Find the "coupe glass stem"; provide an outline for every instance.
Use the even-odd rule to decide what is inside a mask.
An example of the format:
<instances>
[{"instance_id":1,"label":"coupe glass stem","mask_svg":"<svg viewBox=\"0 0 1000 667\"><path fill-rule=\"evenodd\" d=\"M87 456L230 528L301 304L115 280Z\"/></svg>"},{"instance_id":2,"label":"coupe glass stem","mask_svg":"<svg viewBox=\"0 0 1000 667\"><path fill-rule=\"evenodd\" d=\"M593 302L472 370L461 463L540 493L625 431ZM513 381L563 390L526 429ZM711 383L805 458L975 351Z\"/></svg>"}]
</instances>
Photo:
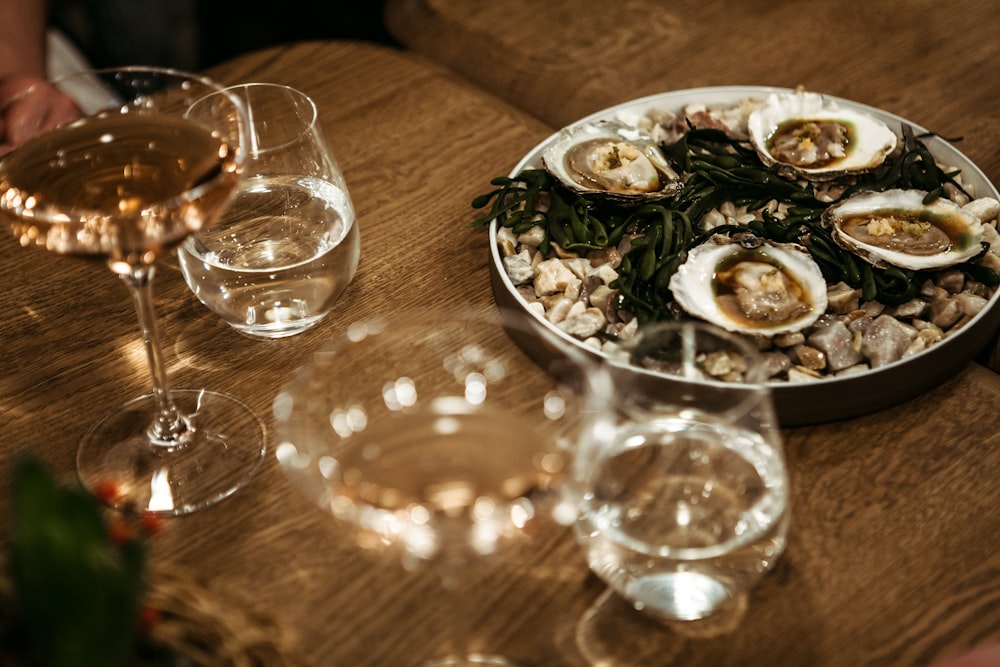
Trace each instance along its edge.
<instances>
[{"instance_id":1,"label":"coupe glass stem","mask_svg":"<svg viewBox=\"0 0 1000 667\"><path fill-rule=\"evenodd\" d=\"M441 562L437 563L436 570L447 600L447 617L442 620L445 631L442 655L421 663L421 667L517 667L514 663L499 655L493 655L475 646L478 642L473 635L474 621L477 611L472 603L475 598L476 587L480 585L489 567L491 560L488 556L473 558L460 550L451 557L445 556Z\"/></svg>"},{"instance_id":2,"label":"coupe glass stem","mask_svg":"<svg viewBox=\"0 0 1000 667\"><path fill-rule=\"evenodd\" d=\"M153 386L152 394L156 409L156 416L146 431L152 445L170 447L183 445L189 438L191 428L187 419L180 414L171 398L168 380L158 332L157 320L153 303L152 283L155 271L155 265L135 265L130 267L129 272L121 276L128 287L133 299L141 328Z\"/></svg>"}]
</instances>

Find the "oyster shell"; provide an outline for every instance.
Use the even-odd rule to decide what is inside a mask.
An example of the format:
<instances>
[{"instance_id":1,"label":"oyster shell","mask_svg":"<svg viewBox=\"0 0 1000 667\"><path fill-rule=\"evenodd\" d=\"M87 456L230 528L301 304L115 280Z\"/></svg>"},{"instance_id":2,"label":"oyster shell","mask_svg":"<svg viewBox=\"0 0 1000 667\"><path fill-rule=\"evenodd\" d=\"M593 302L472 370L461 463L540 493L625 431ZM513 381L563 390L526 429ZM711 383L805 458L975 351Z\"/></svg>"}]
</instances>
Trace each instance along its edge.
<instances>
[{"instance_id":1,"label":"oyster shell","mask_svg":"<svg viewBox=\"0 0 1000 667\"><path fill-rule=\"evenodd\" d=\"M898 140L896 135L886 124L872 116L852 109L842 108L817 93L774 93L748 116L748 131L751 141L762 160L768 166L777 164L783 173L812 180L829 180L845 174L866 172L878 167L895 148Z\"/></svg>"},{"instance_id":2,"label":"oyster shell","mask_svg":"<svg viewBox=\"0 0 1000 667\"><path fill-rule=\"evenodd\" d=\"M939 197L929 203L922 202L928 193L917 190L893 189L882 192L864 192L853 195L824 211L824 219L836 243L876 266L890 265L913 270L927 270L947 267L969 260L981 252L984 229L980 219L949 199Z\"/></svg>"},{"instance_id":3,"label":"oyster shell","mask_svg":"<svg viewBox=\"0 0 1000 667\"><path fill-rule=\"evenodd\" d=\"M542 161L546 170L572 191L619 203L626 204L665 198L675 193L681 185L678 175L650 135L644 130L619 121L599 121L570 127L562 131L554 142L542 153Z\"/></svg>"},{"instance_id":4,"label":"oyster shell","mask_svg":"<svg viewBox=\"0 0 1000 667\"><path fill-rule=\"evenodd\" d=\"M777 334L798 331L811 325L827 308L827 286L819 267L805 249L795 244L777 244L764 241L752 247L736 242L720 243L708 242L691 249L686 260L671 278L669 288L677 302L686 312L730 331L754 335L772 336Z\"/></svg>"}]
</instances>

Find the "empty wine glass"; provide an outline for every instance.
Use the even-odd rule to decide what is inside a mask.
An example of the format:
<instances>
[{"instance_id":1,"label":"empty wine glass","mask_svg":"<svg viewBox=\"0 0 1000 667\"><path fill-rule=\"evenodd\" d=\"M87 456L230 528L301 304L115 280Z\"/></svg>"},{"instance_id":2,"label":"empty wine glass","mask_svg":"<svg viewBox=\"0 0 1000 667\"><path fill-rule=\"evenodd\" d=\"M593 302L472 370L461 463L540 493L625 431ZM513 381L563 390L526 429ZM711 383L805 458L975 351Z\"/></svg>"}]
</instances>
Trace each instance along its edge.
<instances>
[{"instance_id":1,"label":"empty wine glass","mask_svg":"<svg viewBox=\"0 0 1000 667\"><path fill-rule=\"evenodd\" d=\"M457 586L468 563L498 554L531 524L553 511L559 502L558 483L568 463L579 427L588 412L587 358L552 358L545 370L532 362L509 338L499 318L429 311L356 324L320 350L276 397L277 457L293 483L350 531L359 546L395 553L407 567L435 567L446 587ZM459 635L455 652L424 665L511 665L503 656L470 653ZM507 319L506 328L519 327L518 321Z\"/></svg>"},{"instance_id":2,"label":"empty wine glass","mask_svg":"<svg viewBox=\"0 0 1000 667\"><path fill-rule=\"evenodd\" d=\"M134 67L80 72L58 79L52 84L78 101L80 117L31 137L0 160L0 211L23 247L39 247L61 255L101 260L125 282L135 302L152 378L153 391L121 405L94 426L80 444L77 456L78 474L85 487L105 489L102 495L114 507L166 515L184 514L212 504L228 496L247 483L261 462L265 447L263 425L248 407L230 395L201 389L170 389L160 343L151 292L157 260L191 233L212 223L229 200L241 177L246 118L239 99L221 94L213 99L223 108L211 123L190 118L186 112L194 102L222 88L208 78L173 70ZM39 84L10 103L30 107L35 96L52 93L50 84Z\"/></svg>"}]
</instances>

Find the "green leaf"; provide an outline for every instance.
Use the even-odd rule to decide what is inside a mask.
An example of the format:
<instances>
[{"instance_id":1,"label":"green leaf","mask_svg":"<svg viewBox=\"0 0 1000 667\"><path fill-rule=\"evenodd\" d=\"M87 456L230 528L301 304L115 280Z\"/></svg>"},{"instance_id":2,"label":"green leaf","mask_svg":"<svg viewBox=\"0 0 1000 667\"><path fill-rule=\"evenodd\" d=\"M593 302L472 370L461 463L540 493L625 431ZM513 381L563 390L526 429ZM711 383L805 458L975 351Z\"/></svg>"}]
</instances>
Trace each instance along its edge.
<instances>
[{"instance_id":1,"label":"green leaf","mask_svg":"<svg viewBox=\"0 0 1000 667\"><path fill-rule=\"evenodd\" d=\"M48 472L34 459L24 458L16 463L13 484L13 528L10 563L16 613L33 657L40 665L64 667L110 667L127 664L133 646L146 547L137 539L114 546L109 539L108 525L95 500L79 487L59 487Z\"/></svg>"}]
</instances>

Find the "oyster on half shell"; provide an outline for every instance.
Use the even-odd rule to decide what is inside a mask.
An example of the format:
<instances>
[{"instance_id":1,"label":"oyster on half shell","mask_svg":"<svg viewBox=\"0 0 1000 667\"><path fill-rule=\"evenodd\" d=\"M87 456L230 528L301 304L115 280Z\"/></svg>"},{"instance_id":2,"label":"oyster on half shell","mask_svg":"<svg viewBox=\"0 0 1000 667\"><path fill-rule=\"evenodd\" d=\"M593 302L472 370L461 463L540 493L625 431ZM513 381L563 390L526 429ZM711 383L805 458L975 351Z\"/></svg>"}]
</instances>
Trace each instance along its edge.
<instances>
[{"instance_id":1,"label":"oyster on half shell","mask_svg":"<svg viewBox=\"0 0 1000 667\"><path fill-rule=\"evenodd\" d=\"M980 219L949 199L940 196L928 204L923 201L927 193L919 190L892 189L881 192L862 192L849 197L824 211L824 219L837 243L875 266L889 265L914 270L927 270L947 267L969 260L981 252L984 229Z\"/></svg>"},{"instance_id":2,"label":"oyster on half shell","mask_svg":"<svg viewBox=\"0 0 1000 667\"><path fill-rule=\"evenodd\" d=\"M774 93L748 116L748 131L752 143L765 165L778 165L783 173L816 181L829 180L845 174L867 172L880 166L895 148L898 141L896 134L882 121L861 111L841 107L818 93Z\"/></svg>"},{"instance_id":3,"label":"oyster on half shell","mask_svg":"<svg viewBox=\"0 0 1000 667\"><path fill-rule=\"evenodd\" d=\"M737 242L718 243L710 241L690 249L686 260L671 278L669 288L675 300L686 312L730 331L746 334L768 336L801 330L813 324L827 308L827 286L819 267L805 249L795 244L777 244L765 241L750 246Z\"/></svg>"},{"instance_id":4,"label":"oyster on half shell","mask_svg":"<svg viewBox=\"0 0 1000 667\"><path fill-rule=\"evenodd\" d=\"M546 170L572 191L619 203L626 204L665 198L675 193L681 185L678 175L656 143L646 131L619 121L608 120L582 124L564 129L542 155L542 161Z\"/></svg>"}]
</instances>

